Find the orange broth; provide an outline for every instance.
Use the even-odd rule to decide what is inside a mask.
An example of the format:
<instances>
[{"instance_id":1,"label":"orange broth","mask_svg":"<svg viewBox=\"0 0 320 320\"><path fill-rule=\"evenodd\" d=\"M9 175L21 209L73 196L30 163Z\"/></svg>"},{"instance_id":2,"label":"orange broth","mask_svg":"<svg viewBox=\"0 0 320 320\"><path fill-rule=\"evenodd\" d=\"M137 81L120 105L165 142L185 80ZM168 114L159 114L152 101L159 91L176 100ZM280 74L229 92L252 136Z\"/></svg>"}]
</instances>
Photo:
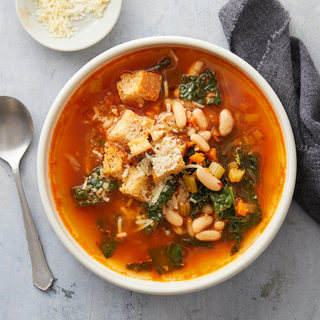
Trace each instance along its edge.
<instances>
[{"instance_id":1,"label":"orange broth","mask_svg":"<svg viewBox=\"0 0 320 320\"><path fill-rule=\"evenodd\" d=\"M286 167L286 156L283 137L278 120L270 104L259 88L241 71L229 63L215 56L200 51L183 48L154 48L128 54L106 65L89 77L76 91L65 107L57 123L52 140L49 159L51 187L56 207L64 224L74 238L89 255L113 270L134 277L159 281L188 279L198 277L220 268L234 259L248 248L265 227L277 208L283 189ZM171 49L180 60L175 68L166 72L169 86L176 86L179 81L179 69L183 75L192 63L201 58L216 75L216 80L222 99L221 107L207 106L204 111L210 121L210 127L216 127L219 111L226 107L237 115L235 128L231 134L219 142L220 149L228 153L233 146L232 141L248 136L256 127L265 135L259 142L250 146L251 150L260 154L260 182L256 189L263 215L263 221L246 233L240 252L231 256L230 251L234 241L221 240L215 243L212 250L195 247L184 248L184 268L161 276L154 272L134 272L126 269L126 264L143 260L148 254L148 249L174 241L179 242L180 236L173 232L170 236L165 235L166 223L150 235L141 232L129 233L125 242L117 248L113 256L107 260L102 254L98 245L103 237L96 225L96 220L100 218L108 224L116 226L114 215L120 212L120 208L126 205L129 199L118 191L111 195L111 202L89 207L77 207L71 193L71 189L82 184L85 174L102 163L102 159L87 150L89 138L100 139L104 138L104 133L98 125L89 120L93 107L105 103L107 94L112 91L114 95L113 104L121 104L116 87L119 75L125 71L145 70L157 64L159 60L169 55ZM160 98L155 103L149 102L143 109L127 106L138 114L151 116L167 110L163 107L164 93L162 88ZM126 219L125 228L135 228L134 217L129 215ZM249 123L245 120L245 114L260 114L257 120ZM80 166L78 172L71 167L69 154L73 156ZM139 202L134 200L130 207L131 212L138 212L141 208ZM221 163L227 162L229 158L218 154ZM213 147L218 143L211 139L209 144Z\"/></svg>"}]
</instances>

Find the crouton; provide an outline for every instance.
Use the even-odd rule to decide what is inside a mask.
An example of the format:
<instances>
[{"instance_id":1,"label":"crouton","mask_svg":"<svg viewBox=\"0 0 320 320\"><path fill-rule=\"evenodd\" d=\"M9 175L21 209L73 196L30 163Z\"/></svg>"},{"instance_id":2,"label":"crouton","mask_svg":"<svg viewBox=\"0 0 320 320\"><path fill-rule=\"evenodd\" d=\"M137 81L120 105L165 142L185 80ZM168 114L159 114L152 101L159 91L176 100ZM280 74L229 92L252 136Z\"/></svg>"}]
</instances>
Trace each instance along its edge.
<instances>
[{"instance_id":1,"label":"crouton","mask_svg":"<svg viewBox=\"0 0 320 320\"><path fill-rule=\"evenodd\" d=\"M160 143L157 143L155 147L155 155L152 159L152 163L153 167L152 172L153 178L156 184L157 184L172 174L176 174L180 172L184 169L185 164L183 158L186 152L187 148L187 143L178 137L173 134L169 134L163 138Z\"/></svg>"},{"instance_id":2,"label":"crouton","mask_svg":"<svg viewBox=\"0 0 320 320\"><path fill-rule=\"evenodd\" d=\"M152 179L152 177L145 174L141 172L134 166L130 166L127 176L125 177L122 185L119 189L123 194L130 197L134 197L136 199L141 202L146 202L150 201L151 191L154 186Z\"/></svg>"},{"instance_id":3,"label":"crouton","mask_svg":"<svg viewBox=\"0 0 320 320\"><path fill-rule=\"evenodd\" d=\"M131 74L129 73L125 73L120 76L121 80L117 82L117 88L120 98L123 103L137 105L142 108L145 102L146 101L156 101L159 97L161 86L162 80L162 76L158 74L150 72L144 71L138 71Z\"/></svg>"},{"instance_id":4,"label":"crouton","mask_svg":"<svg viewBox=\"0 0 320 320\"><path fill-rule=\"evenodd\" d=\"M134 112L128 109L124 111L121 117L111 130L107 136L107 140L113 142L117 144L126 150L129 150L128 143L133 140L136 140L144 136L148 136L148 130L154 125L155 121L147 117L140 116Z\"/></svg>"},{"instance_id":5,"label":"crouton","mask_svg":"<svg viewBox=\"0 0 320 320\"><path fill-rule=\"evenodd\" d=\"M165 128L163 124L161 124L157 123L157 124L151 127L148 131L150 134L153 141L157 141L161 138L166 135L167 131L163 129Z\"/></svg>"},{"instance_id":6,"label":"crouton","mask_svg":"<svg viewBox=\"0 0 320 320\"><path fill-rule=\"evenodd\" d=\"M137 161L140 162L146 153L151 154L155 153L147 137L143 136L135 140L133 140L128 143L128 145L130 149L132 157Z\"/></svg>"},{"instance_id":7,"label":"crouton","mask_svg":"<svg viewBox=\"0 0 320 320\"><path fill-rule=\"evenodd\" d=\"M128 158L129 154L111 143L107 142L105 145L105 153L104 157L102 173L106 175L108 175L116 179L121 180L122 180L122 176L127 165L128 167L129 163L129 159Z\"/></svg>"}]
</instances>

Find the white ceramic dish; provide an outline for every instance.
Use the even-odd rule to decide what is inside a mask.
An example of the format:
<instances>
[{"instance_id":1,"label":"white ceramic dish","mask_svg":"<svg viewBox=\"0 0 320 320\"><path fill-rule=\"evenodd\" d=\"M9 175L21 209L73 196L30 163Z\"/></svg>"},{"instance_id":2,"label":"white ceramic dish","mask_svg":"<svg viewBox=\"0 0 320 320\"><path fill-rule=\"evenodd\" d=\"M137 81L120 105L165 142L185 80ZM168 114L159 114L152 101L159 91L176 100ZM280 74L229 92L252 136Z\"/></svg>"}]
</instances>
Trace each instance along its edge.
<instances>
[{"instance_id":1,"label":"white ceramic dish","mask_svg":"<svg viewBox=\"0 0 320 320\"><path fill-rule=\"evenodd\" d=\"M95 44L104 38L112 29L117 21L121 11L122 4L122 0L111 0L108 5L103 17L99 19L94 18L90 13L83 20L74 22L73 25L79 28L79 32L73 37L67 39L65 38L51 38L49 32L42 23L37 20L35 5L35 0L15 0L16 8L18 16L23 27L32 38L41 44L49 48L60 51L75 51L84 49Z\"/></svg>"},{"instance_id":2,"label":"white ceramic dish","mask_svg":"<svg viewBox=\"0 0 320 320\"><path fill-rule=\"evenodd\" d=\"M251 66L235 55L224 49L203 41L180 37L155 37L136 40L119 45L103 53L95 58L78 71L63 88L52 105L44 124L40 139L38 153L38 179L41 198L48 218L57 235L69 251L87 268L102 278L118 286L135 291L154 294L175 294L186 293L204 289L222 282L237 274L251 263L262 253L272 240L278 231L287 213L292 197L295 183L296 171L296 157L294 140L290 124L282 105L274 92L264 79ZM287 158L287 172L282 197L277 210L264 230L250 247L233 261L215 272L192 280L173 282L158 282L146 281L130 278L112 271L99 263L86 253L71 236L60 219L55 207L54 201L51 194L48 172L48 158L52 134L59 116L67 102L74 92L84 81L87 77L107 63L127 53L137 50L157 46L175 46L193 48L212 53L223 58L247 74L260 88L268 98L278 117L284 135Z\"/></svg>"}]
</instances>

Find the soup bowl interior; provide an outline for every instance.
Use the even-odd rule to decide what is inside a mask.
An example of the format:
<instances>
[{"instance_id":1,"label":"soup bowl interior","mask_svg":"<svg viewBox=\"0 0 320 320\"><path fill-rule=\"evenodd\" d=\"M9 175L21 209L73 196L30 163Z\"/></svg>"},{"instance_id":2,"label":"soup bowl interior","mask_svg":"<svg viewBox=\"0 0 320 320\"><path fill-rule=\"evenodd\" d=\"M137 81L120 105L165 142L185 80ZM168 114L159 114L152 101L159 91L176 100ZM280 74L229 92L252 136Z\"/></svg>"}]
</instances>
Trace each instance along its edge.
<instances>
[{"instance_id":1,"label":"soup bowl interior","mask_svg":"<svg viewBox=\"0 0 320 320\"><path fill-rule=\"evenodd\" d=\"M49 111L43 127L39 143L37 163L39 189L42 202L48 218L58 237L74 257L87 268L100 277L118 286L134 291L153 294L175 294L186 293L204 289L222 282L237 274L251 263L260 255L273 239L281 226L290 205L294 188L296 172L296 160L294 139L289 121L281 103L272 89L264 79L260 76L258 72L240 58L226 50L215 45L195 39L180 37L169 37L155 37L136 40L119 45L99 55L84 66L71 78L58 95ZM195 49L212 54L223 59L238 69L251 79L255 85L259 88L268 99L279 122L284 139L284 144L286 159L284 180L282 195L274 210L274 212L252 237L246 241L242 250L236 256L225 263L222 267L202 276L180 281L167 281L163 282L149 281L128 276L105 266L90 256L75 240L70 231L65 225L56 209L54 200L51 191L49 175L49 160L50 146L55 127L62 112L69 100L82 83L92 74L108 63L128 53L155 47L175 47L175 46Z\"/></svg>"}]
</instances>

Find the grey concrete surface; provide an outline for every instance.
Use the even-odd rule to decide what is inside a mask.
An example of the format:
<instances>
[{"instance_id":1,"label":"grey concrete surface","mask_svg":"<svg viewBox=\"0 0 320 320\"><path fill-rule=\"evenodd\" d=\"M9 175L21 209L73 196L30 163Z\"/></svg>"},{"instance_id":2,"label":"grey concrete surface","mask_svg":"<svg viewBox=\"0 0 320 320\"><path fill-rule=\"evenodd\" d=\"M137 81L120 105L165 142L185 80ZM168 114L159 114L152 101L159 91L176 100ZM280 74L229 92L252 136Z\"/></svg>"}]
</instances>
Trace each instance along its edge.
<instances>
[{"instance_id":1,"label":"grey concrete surface","mask_svg":"<svg viewBox=\"0 0 320 320\"><path fill-rule=\"evenodd\" d=\"M212 288L195 293L176 296L154 296L127 291L105 282L82 266L63 246L51 227L41 204L36 177L36 163L37 147L42 126L48 111L57 94L70 77L88 61L109 48L129 40L152 35L177 35L194 37L211 42L226 48L227 46L218 17L218 11L228 0L165 0L161 1L141 0L124 0L121 15L115 27L107 37L92 47L78 52L68 53L58 52L44 47L36 42L25 32L18 19L13 1L1 1L0 20L0 95L12 96L22 101L29 109L33 117L35 133L33 141L21 163L21 174L27 197L48 263L56 279L51 291L44 293L32 286L31 266L18 197L10 167L0 159L0 319L164 319L188 319L192 320L215 319L239 320L279 319L320 320L320 291L320 227L293 201L283 226L268 248L253 264L231 279ZM304 41L319 71L320 67L320 4L318 0L282 0L283 5L291 12L291 33Z\"/></svg>"}]
</instances>

